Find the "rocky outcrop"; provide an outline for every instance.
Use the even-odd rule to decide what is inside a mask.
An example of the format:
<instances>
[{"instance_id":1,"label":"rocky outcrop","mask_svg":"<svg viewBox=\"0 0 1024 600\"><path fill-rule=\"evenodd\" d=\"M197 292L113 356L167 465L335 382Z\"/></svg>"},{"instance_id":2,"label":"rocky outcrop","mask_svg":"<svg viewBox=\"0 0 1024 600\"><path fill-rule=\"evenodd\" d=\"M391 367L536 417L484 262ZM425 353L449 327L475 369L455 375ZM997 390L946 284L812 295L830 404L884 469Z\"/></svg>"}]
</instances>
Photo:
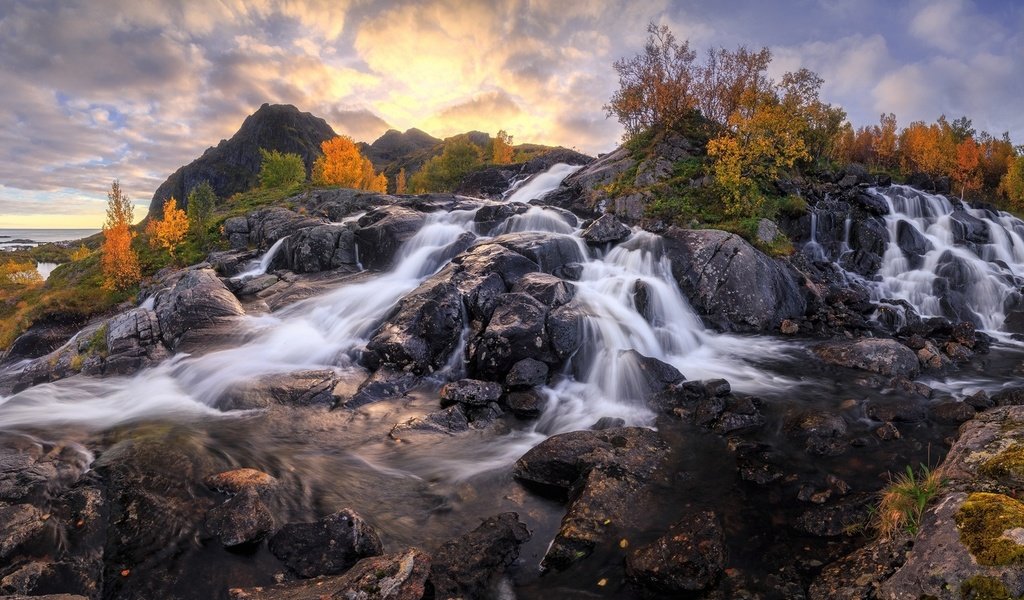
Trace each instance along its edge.
<instances>
[{"instance_id":1,"label":"rocky outcrop","mask_svg":"<svg viewBox=\"0 0 1024 600\"><path fill-rule=\"evenodd\" d=\"M358 220L359 227L355 233L355 239L362 251L360 260L368 269L384 269L391 266L399 248L419 231L426 219L426 214L404 205L390 205L373 210Z\"/></svg>"},{"instance_id":2,"label":"rocky outcrop","mask_svg":"<svg viewBox=\"0 0 1024 600\"><path fill-rule=\"evenodd\" d=\"M540 489L569 495L569 505L560 527L541 564L546 568L564 569L574 562L591 554L598 546L616 543L615 532L640 527L644 512L641 508L648 499L649 487L657 474L667 446L654 431L642 428L611 428L598 431L578 431L553 436L532 449L518 460L513 469L513 475L517 480Z\"/></svg>"},{"instance_id":3,"label":"rocky outcrop","mask_svg":"<svg viewBox=\"0 0 1024 600\"><path fill-rule=\"evenodd\" d=\"M697 311L716 327L727 330L748 331L764 331L776 329L784 319L803 316L806 304L792 273L779 263L769 258L735 234L714 230L688 230L672 227L664 234L665 250L672 261L673 274Z\"/></svg>"},{"instance_id":4,"label":"rocky outcrop","mask_svg":"<svg viewBox=\"0 0 1024 600\"><path fill-rule=\"evenodd\" d=\"M883 375L913 378L919 373L920 368L917 355L909 348L894 340L867 338L851 342L847 341L832 342L816 346L813 351L820 359L829 364L869 371Z\"/></svg>"},{"instance_id":5,"label":"rocky outcrop","mask_svg":"<svg viewBox=\"0 0 1024 600\"><path fill-rule=\"evenodd\" d=\"M273 206L252 212L246 216L233 217L226 220L224 224L224 234L233 248L242 249L251 246L266 249L279 239L296 233L306 228L317 226L325 223L325 219L302 215L285 207Z\"/></svg>"},{"instance_id":6,"label":"rocky outcrop","mask_svg":"<svg viewBox=\"0 0 1024 600\"><path fill-rule=\"evenodd\" d=\"M218 197L226 198L235 193L246 191L256 185L262 160L260 149L300 154L305 162L307 173L311 171L313 162L321 153L319 144L337 135L324 119L300 111L293 106L264 104L244 121L240 129L228 140L222 140L217 146L207 149L201 157L180 168L157 188L148 211L150 217L159 218L164 202L172 196L177 199L180 208L186 208L189 192L202 182L209 182Z\"/></svg>"},{"instance_id":7,"label":"rocky outcrop","mask_svg":"<svg viewBox=\"0 0 1024 600\"><path fill-rule=\"evenodd\" d=\"M284 268L296 273L313 273L346 267L353 272L358 270L359 259L354 228L346 225L336 224L309 226L287 237L278 251L270 265L270 269Z\"/></svg>"},{"instance_id":8,"label":"rocky outcrop","mask_svg":"<svg viewBox=\"0 0 1024 600\"><path fill-rule=\"evenodd\" d=\"M160 324L161 337L166 345L173 349L187 333L217 326L232 318L245 314L237 299L228 289L212 269L204 268L186 270L172 286L156 295L155 312Z\"/></svg>"}]
</instances>

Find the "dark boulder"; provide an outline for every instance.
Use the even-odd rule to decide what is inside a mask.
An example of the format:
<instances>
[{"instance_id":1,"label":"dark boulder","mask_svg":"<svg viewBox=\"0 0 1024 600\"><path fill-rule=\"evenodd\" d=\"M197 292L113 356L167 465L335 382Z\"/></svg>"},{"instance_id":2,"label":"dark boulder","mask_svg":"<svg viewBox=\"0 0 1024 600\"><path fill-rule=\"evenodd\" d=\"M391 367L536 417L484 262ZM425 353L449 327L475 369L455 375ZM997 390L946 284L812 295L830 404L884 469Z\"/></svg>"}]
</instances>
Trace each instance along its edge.
<instances>
[{"instance_id":1,"label":"dark boulder","mask_svg":"<svg viewBox=\"0 0 1024 600\"><path fill-rule=\"evenodd\" d=\"M932 249L932 245L915 226L905 220L900 220L897 226L897 243L899 247L907 257L921 257Z\"/></svg>"},{"instance_id":2,"label":"dark boulder","mask_svg":"<svg viewBox=\"0 0 1024 600\"><path fill-rule=\"evenodd\" d=\"M683 594L707 589L714 585L722 573L726 557L724 533L716 515L710 511L704 511L687 517L673 525L666 534L653 542L630 553L626 559L626 575L631 582L649 592L659 594Z\"/></svg>"},{"instance_id":3,"label":"dark boulder","mask_svg":"<svg viewBox=\"0 0 1024 600\"><path fill-rule=\"evenodd\" d=\"M889 214L889 207L885 199L878 195L865 191L858 191L853 197L855 203L868 214L878 216L884 216Z\"/></svg>"},{"instance_id":4,"label":"dark boulder","mask_svg":"<svg viewBox=\"0 0 1024 600\"><path fill-rule=\"evenodd\" d=\"M884 422L899 422L910 423L922 421L927 417L927 410L920 399L912 397L892 397L888 398L875 399L868 401L865 407L867 416L874 420Z\"/></svg>"},{"instance_id":5,"label":"dark boulder","mask_svg":"<svg viewBox=\"0 0 1024 600\"><path fill-rule=\"evenodd\" d=\"M515 215L524 213L531 208L527 204L519 202L510 202L506 203L486 204L475 213L474 219L477 231L485 235L489 235L492 233L508 219Z\"/></svg>"},{"instance_id":6,"label":"dark boulder","mask_svg":"<svg viewBox=\"0 0 1024 600\"><path fill-rule=\"evenodd\" d=\"M296 523L285 525L270 539L269 546L271 552L299 576L307 578L322 575L333 575L343 572L363 558L382 554L382 544L376 532L360 516L350 509L345 509L312 523Z\"/></svg>"},{"instance_id":7,"label":"dark boulder","mask_svg":"<svg viewBox=\"0 0 1024 600\"><path fill-rule=\"evenodd\" d=\"M394 426L389 434L392 439L401 440L414 433L434 433L453 434L470 430L470 420L465 407L459 403L420 417L415 417Z\"/></svg>"},{"instance_id":8,"label":"dark boulder","mask_svg":"<svg viewBox=\"0 0 1024 600\"><path fill-rule=\"evenodd\" d=\"M888 242L888 231L884 221L876 216L862 219L856 219L851 223L849 244L852 251L841 256L839 262L843 268L867 277L873 276L879 270Z\"/></svg>"},{"instance_id":9,"label":"dark boulder","mask_svg":"<svg viewBox=\"0 0 1024 600\"><path fill-rule=\"evenodd\" d=\"M539 232L525 232L523 233L509 233L491 239L487 243L498 244L523 256L539 265L541 272L557 274L561 268L569 264L580 262L585 259L575 238L567 235Z\"/></svg>"},{"instance_id":10,"label":"dark boulder","mask_svg":"<svg viewBox=\"0 0 1024 600\"><path fill-rule=\"evenodd\" d=\"M255 489L248 489L235 495L208 512L205 523L207 531L218 539L227 548L259 542L273 531L274 525L273 515L263 502Z\"/></svg>"},{"instance_id":11,"label":"dark boulder","mask_svg":"<svg viewBox=\"0 0 1024 600\"><path fill-rule=\"evenodd\" d=\"M499 296L489 323L477 342L474 363L476 372L490 378L499 378L506 374L516 362L526 358L535 358L547 362L554 362L554 356L548 346L548 335L546 329L547 307L531 296L523 293L510 293Z\"/></svg>"},{"instance_id":12,"label":"dark boulder","mask_svg":"<svg viewBox=\"0 0 1024 600\"><path fill-rule=\"evenodd\" d=\"M427 216L420 211L398 204L393 204L374 209L359 219L358 223L359 227L354 234L359 247L361 264L370 269L385 269L391 266L400 247L420 230L425 222Z\"/></svg>"},{"instance_id":13,"label":"dark boulder","mask_svg":"<svg viewBox=\"0 0 1024 600\"><path fill-rule=\"evenodd\" d=\"M515 512L507 512L487 519L473 531L445 543L434 553L430 574L430 582L434 590L435 598L490 598L499 596L496 586L499 580L518 558L520 545L530 539L531 534Z\"/></svg>"},{"instance_id":14,"label":"dark boulder","mask_svg":"<svg viewBox=\"0 0 1024 600\"><path fill-rule=\"evenodd\" d=\"M155 312L160 325L162 339L167 346L173 348L187 332L214 326L245 313L237 299L211 269L189 269L171 287L157 294L155 305Z\"/></svg>"},{"instance_id":15,"label":"dark boulder","mask_svg":"<svg viewBox=\"0 0 1024 600\"><path fill-rule=\"evenodd\" d=\"M355 236L353 229L345 225L329 224L306 228L287 238L271 263L271 269L285 268L297 273L311 273L332 270L343 266L356 267L357 259Z\"/></svg>"},{"instance_id":16,"label":"dark boulder","mask_svg":"<svg viewBox=\"0 0 1024 600\"><path fill-rule=\"evenodd\" d=\"M512 287L511 292L517 292L526 293L550 308L555 308L571 301L575 295L576 287L552 275L544 273L528 273L518 280Z\"/></svg>"},{"instance_id":17,"label":"dark boulder","mask_svg":"<svg viewBox=\"0 0 1024 600\"><path fill-rule=\"evenodd\" d=\"M695 308L716 326L728 330L754 331L773 330L785 319L803 316L806 304L793 275L778 263L751 246L737 235L715 230L688 230L672 227L665 234L666 249L672 262L673 274Z\"/></svg>"},{"instance_id":18,"label":"dark boulder","mask_svg":"<svg viewBox=\"0 0 1024 600\"><path fill-rule=\"evenodd\" d=\"M590 244L595 245L602 245L610 243L617 243L627 238L632 233L630 228L621 222L611 214L605 214L595 220L583 230L580 236Z\"/></svg>"},{"instance_id":19,"label":"dark boulder","mask_svg":"<svg viewBox=\"0 0 1024 600\"><path fill-rule=\"evenodd\" d=\"M505 379L506 386L510 389L525 389L543 385L546 383L549 369L547 364L532 358L524 358L514 364L508 373Z\"/></svg>"},{"instance_id":20,"label":"dark boulder","mask_svg":"<svg viewBox=\"0 0 1024 600\"><path fill-rule=\"evenodd\" d=\"M931 407L931 412L935 421L946 424L954 424L958 425L973 418L977 411L973 406L965 402L953 401L945 401Z\"/></svg>"},{"instance_id":21,"label":"dark boulder","mask_svg":"<svg viewBox=\"0 0 1024 600\"><path fill-rule=\"evenodd\" d=\"M239 468L208 476L203 479L204 484L213 490L233 495L242 493L249 490L253 490L262 495L270 494L278 485L278 480L269 474L250 468Z\"/></svg>"},{"instance_id":22,"label":"dark boulder","mask_svg":"<svg viewBox=\"0 0 1024 600\"><path fill-rule=\"evenodd\" d=\"M547 398L543 394L536 390L527 390L523 391L514 391L509 393L506 398L505 402L511 412L518 417L523 418L536 418L542 413L547 402Z\"/></svg>"},{"instance_id":23,"label":"dark boulder","mask_svg":"<svg viewBox=\"0 0 1024 600\"><path fill-rule=\"evenodd\" d=\"M461 404L469 406L484 406L492 402L496 402L502 395L502 388L498 383L471 379L464 379L449 383L443 386L440 392L441 405L446 407L455 404Z\"/></svg>"},{"instance_id":24,"label":"dark boulder","mask_svg":"<svg viewBox=\"0 0 1024 600\"><path fill-rule=\"evenodd\" d=\"M894 340L867 338L855 341L831 342L817 346L813 350L820 359L829 364L869 371L889 376L914 377L919 373L919 365L917 356L913 350Z\"/></svg>"},{"instance_id":25,"label":"dark boulder","mask_svg":"<svg viewBox=\"0 0 1024 600\"><path fill-rule=\"evenodd\" d=\"M549 312L547 318L547 327L551 349L557 359L563 361L577 352L583 343L585 313L578 304L571 302Z\"/></svg>"}]
</instances>

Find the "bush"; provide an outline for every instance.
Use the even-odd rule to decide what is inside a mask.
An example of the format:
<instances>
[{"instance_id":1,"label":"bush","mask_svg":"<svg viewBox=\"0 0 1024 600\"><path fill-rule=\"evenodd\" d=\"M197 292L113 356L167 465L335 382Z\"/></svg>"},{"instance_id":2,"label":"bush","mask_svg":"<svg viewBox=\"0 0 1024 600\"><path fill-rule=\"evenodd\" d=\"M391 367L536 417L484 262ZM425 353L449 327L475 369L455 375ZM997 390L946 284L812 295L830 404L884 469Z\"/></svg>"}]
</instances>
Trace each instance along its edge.
<instances>
[{"instance_id":1,"label":"bush","mask_svg":"<svg viewBox=\"0 0 1024 600\"><path fill-rule=\"evenodd\" d=\"M306 178L305 166L301 156L291 153L285 153L275 150L269 151L261 148L262 163L259 178L261 187L272 189L303 183Z\"/></svg>"}]
</instances>

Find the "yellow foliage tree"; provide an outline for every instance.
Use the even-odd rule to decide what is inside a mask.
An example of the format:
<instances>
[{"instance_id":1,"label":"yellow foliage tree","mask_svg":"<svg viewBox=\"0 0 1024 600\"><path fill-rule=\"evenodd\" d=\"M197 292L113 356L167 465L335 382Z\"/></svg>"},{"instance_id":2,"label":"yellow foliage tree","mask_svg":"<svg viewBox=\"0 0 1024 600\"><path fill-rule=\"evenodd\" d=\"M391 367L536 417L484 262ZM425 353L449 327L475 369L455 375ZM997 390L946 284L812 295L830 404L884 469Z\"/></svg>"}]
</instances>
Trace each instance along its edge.
<instances>
[{"instance_id":1,"label":"yellow foliage tree","mask_svg":"<svg viewBox=\"0 0 1024 600\"><path fill-rule=\"evenodd\" d=\"M966 137L956 148L956 159L953 165L951 177L961 188L961 198L962 200L966 191L980 189L982 184L981 153L979 146L972 137Z\"/></svg>"},{"instance_id":2,"label":"yellow foliage tree","mask_svg":"<svg viewBox=\"0 0 1024 600\"><path fill-rule=\"evenodd\" d=\"M504 130L499 130L493 142L492 162L495 164L511 164L513 161L514 148L513 150L513 137Z\"/></svg>"},{"instance_id":3,"label":"yellow foliage tree","mask_svg":"<svg viewBox=\"0 0 1024 600\"><path fill-rule=\"evenodd\" d=\"M1010 158L1009 167L1002 179L999 188L1000 193L1008 199L1012 207L1019 211L1024 210L1024 155Z\"/></svg>"},{"instance_id":4,"label":"yellow foliage tree","mask_svg":"<svg viewBox=\"0 0 1024 600\"><path fill-rule=\"evenodd\" d=\"M37 269L35 264L30 261L11 261L0 264L0 285L5 283L20 286L34 286L42 283L43 279Z\"/></svg>"},{"instance_id":5,"label":"yellow foliage tree","mask_svg":"<svg viewBox=\"0 0 1024 600\"><path fill-rule=\"evenodd\" d=\"M171 257L175 258L175 251L182 242L189 231L189 221L185 211L178 208L176 199L172 196L163 206L163 219L156 223L153 231L155 239L160 246L167 250Z\"/></svg>"},{"instance_id":6,"label":"yellow foliage tree","mask_svg":"<svg viewBox=\"0 0 1024 600\"><path fill-rule=\"evenodd\" d=\"M395 194L407 194L408 188L406 173L404 167L400 169L400 170L396 177L396 185Z\"/></svg>"},{"instance_id":7,"label":"yellow foliage tree","mask_svg":"<svg viewBox=\"0 0 1024 600\"><path fill-rule=\"evenodd\" d=\"M108 195L107 217L103 227L104 238L101 264L104 277L104 288L111 290L125 290L137 284L141 278L141 273L137 255L132 246L132 240L136 234L131 230L134 208L129 199L122 191L118 180L114 180Z\"/></svg>"},{"instance_id":8,"label":"yellow foliage tree","mask_svg":"<svg viewBox=\"0 0 1024 600\"><path fill-rule=\"evenodd\" d=\"M91 255L91 251L83 244L78 248L71 252L70 256L72 261L79 261L83 260Z\"/></svg>"},{"instance_id":9,"label":"yellow foliage tree","mask_svg":"<svg viewBox=\"0 0 1024 600\"><path fill-rule=\"evenodd\" d=\"M352 139L347 136L337 136L320 144L323 154L314 163L312 176L314 183L321 185L334 185L377 192L386 193L387 179L385 175L375 173L372 163L362 155Z\"/></svg>"},{"instance_id":10,"label":"yellow foliage tree","mask_svg":"<svg viewBox=\"0 0 1024 600\"><path fill-rule=\"evenodd\" d=\"M806 122L788 106L777 101L769 95L753 98L748 96L743 107L733 113L729 120L728 132L708 142L707 154L715 159L712 169L716 184L722 192L726 214L737 216L752 216L758 214L764 201L756 182L775 179L781 169L790 168L799 160L808 158L804 135Z\"/></svg>"}]
</instances>

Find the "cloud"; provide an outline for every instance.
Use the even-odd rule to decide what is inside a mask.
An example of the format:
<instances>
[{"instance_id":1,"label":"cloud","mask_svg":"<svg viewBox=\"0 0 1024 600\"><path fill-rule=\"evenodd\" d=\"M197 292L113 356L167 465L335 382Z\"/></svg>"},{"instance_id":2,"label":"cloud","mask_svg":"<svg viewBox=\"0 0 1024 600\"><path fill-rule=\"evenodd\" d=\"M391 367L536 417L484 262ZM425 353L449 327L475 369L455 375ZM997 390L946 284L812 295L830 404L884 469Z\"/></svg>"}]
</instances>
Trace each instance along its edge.
<instances>
[{"instance_id":1,"label":"cloud","mask_svg":"<svg viewBox=\"0 0 1024 600\"><path fill-rule=\"evenodd\" d=\"M372 142L386 131L391 128L387 122L372 112L366 109L349 109L334 107L322 115L333 127L338 133L348 135L358 141Z\"/></svg>"}]
</instances>

